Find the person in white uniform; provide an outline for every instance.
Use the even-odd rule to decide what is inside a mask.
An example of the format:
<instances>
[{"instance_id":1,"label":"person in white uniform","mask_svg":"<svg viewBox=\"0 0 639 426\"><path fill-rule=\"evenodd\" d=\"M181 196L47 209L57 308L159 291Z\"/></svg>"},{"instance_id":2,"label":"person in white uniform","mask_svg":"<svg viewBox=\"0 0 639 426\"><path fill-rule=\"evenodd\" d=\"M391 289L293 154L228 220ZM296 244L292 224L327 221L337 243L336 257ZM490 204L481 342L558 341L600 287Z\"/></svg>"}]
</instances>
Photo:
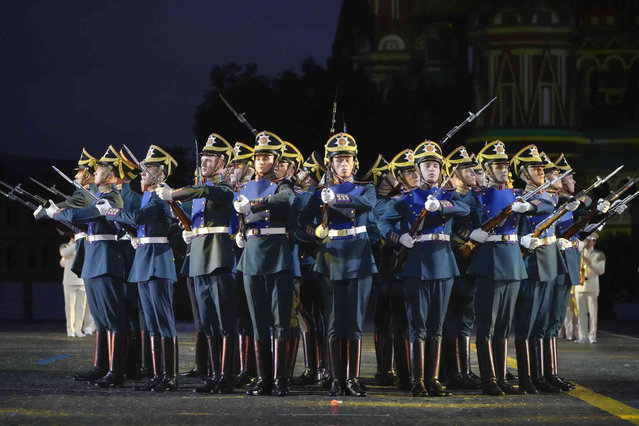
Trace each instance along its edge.
<instances>
[{"instance_id":1,"label":"person in white uniform","mask_svg":"<svg viewBox=\"0 0 639 426\"><path fill-rule=\"evenodd\" d=\"M86 294L83 280L76 275L71 269L75 255L75 242L72 238L69 242L61 244L59 250L61 257L60 262L60 266L64 268L63 277L62 281L64 294L66 323L67 336L72 337L84 337L86 332L92 333L95 328L93 321L88 309L86 309Z\"/></svg>"},{"instance_id":2,"label":"person in white uniform","mask_svg":"<svg viewBox=\"0 0 639 426\"><path fill-rule=\"evenodd\" d=\"M576 301L578 307L579 329L579 336L578 343L586 343L584 342L596 343L597 325L599 286L599 276L605 273L605 256L603 252L594 248L598 237L597 233L595 232L586 238L586 245L582 252L582 260L581 271L583 284L574 287Z\"/></svg>"}]
</instances>

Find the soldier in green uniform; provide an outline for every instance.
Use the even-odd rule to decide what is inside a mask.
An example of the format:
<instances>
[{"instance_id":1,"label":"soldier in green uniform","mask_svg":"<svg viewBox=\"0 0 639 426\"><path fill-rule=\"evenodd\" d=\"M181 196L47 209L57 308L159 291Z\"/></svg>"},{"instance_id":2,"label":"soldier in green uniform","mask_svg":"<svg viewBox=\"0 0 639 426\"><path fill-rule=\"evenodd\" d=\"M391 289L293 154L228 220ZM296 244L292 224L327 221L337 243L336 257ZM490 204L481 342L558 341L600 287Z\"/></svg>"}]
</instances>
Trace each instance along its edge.
<instances>
[{"instance_id":1,"label":"soldier in green uniform","mask_svg":"<svg viewBox=\"0 0 639 426\"><path fill-rule=\"evenodd\" d=\"M239 195L234 203L235 210L242 215L241 219L245 231L239 238L246 238L244 250L237 266L237 270L243 273L244 285L253 326L258 374L258 378L254 385L246 392L250 395L264 395L272 393L277 396L286 396L289 392L286 342L290 337L290 318L293 301L293 257L287 235L287 227L289 210L294 198L293 187L289 180L276 178L275 169L284 149L284 143L275 133L263 131L256 135L255 150L255 178L240 187ZM273 331L274 346L271 352L271 327Z\"/></svg>"},{"instance_id":2,"label":"soldier in green uniform","mask_svg":"<svg viewBox=\"0 0 639 426\"><path fill-rule=\"evenodd\" d=\"M466 274L468 266L468 259L464 258L459 252L460 247L467 242L472 229L472 218L468 216L458 216L453 219L451 242L460 273L454 280L443 329L443 346L447 370L447 389L477 389L481 383L471 370L470 339L475 320L474 301L476 290L473 279ZM453 173L451 179L456 191L465 203L472 204L473 190L477 185L475 168L479 163L471 156L463 145L453 150L446 158L446 166L447 174Z\"/></svg>"},{"instance_id":3,"label":"soldier in green uniform","mask_svg":"<svg viewBox=\"0 0 639 426\"><path fill-rule=\"evenodd\" d=\"M442 329L454 277L459 274L450 243L451 226L453 217L468 215L469 208L456 191L439 189L443 160L441 149L435 142L426 140L415 148L414 161L420 173L421 185L399 196L390 203L379 222L381 232L394 246L408 249L406 260L399 274L402 282L409 327L412 383L412 393L414 397L435 396L441 397L449 395L439 381ZM422 212L426 212L421 225L415 236L408 232Z\"/></svg>"},{"instance_id":4,"label":"soldier in green uniform","mask_svg":"<svg viewBox=\"0 0 639 426\"><path fill-rule=\"evenodd\" d=\"M300 305L298 311L299 325L302 332L302 338L304 353L305 370L296 380L296 384L306 385L316 383L327 378L327 374L324 362L324 330L323 303L321 286L313 272L315 249L315 244L306 240L297 240L297 232L291 235L295 242L298 252L301 276L300 297ZM295 191L296 195L289 218L291 229L297 229L297 217L299 213L308 202L315 191L326 170L321 155L315 150L303 163L295 176Z\"/></svg>"},{"instance_id":5,"label":"soldier in green uniform","mask_svg":"<svg viewBox=\"0 0 639 426\"><path fill-rule=\"evenodd\" d=\"M325 162L327 169L325 184L317 188L299 216L300 230L321 240L313 270L322 277L330 368L332 377L329 390L330 395L339 395L343 393L354 396L367 396L358 379L360 363L363 320L371 289L372 275L377 272L367 232L369 214L375 203L375 188L371 184L355 182L354 177L358 167L356 140L348 133L337 133L329 138L325 146Z\"/></svg>"},{"instance_id":6,"label":"soldier in green uniform","mask_svg":"<svg viewBox=\"0 0 639 426\"><path fill-rule=\"evenodd\" d=\"M198 393L228 393L233 391L234 387L233 365L237 334L237 295L232 272L235 260L232 249L232 241L229 234L229 227L233 213L233 187L222 179L222 172L232 152L232 146L220 135L212 132L201 152L201 161L202 175L205 180L202 184L175 189L163 184L155 190L160 198L167 201L191 201L191 231L183 230L183 237L190 246L190 254L187 258L189 263L189 275L194 278L194 284L201 324L207 337L209 360L211 375L203 385L193 390Z\"/></svg>"},{"instance_id":7,"label":"soldier in green uniform","mask_svg":"<svg viewBox=\"0 0 639 426\"><path fill-rule=\"evenodd\" d=\"M94 365L88 372L74 375L74 380L81 381L91 381L96 380L104 376L108 369L108 349L106 327L106 322L97 308L96 296L92 287L85 285L88 307L96 325L94 353ZM90 154L84 147L78 162L74 179L80 184L92 192L97 192L94 177L94 172L97 166L97 159ZM71 269L77 276L81 277L84 260L86 237L86 232L79 232L74 236L76 253ZM77 188L70 197L64 201L56 203L57 208L81 208L92 204L93 199L85 192ZM33 213L37 221L48 217L46 209L39 206Z\"/></svg>"},{"instance_id":8,"label":"soldier in green uniform","mask_svg":"<svg viewBox=\"0 0 639 426\"><path fill-rule=\"evenodd\" d=\"M547 190L535 195L530 199L540 201L550 207L548 213L531 216L521 215L521 225L519 229L520 243L526 250L525 262L528 278L522 280L516 305L515 320L516 348L522 347L517 353L518 370L522 372L530 365L530 379L519 374L520 387L529 393L546 392L560 392L561 390L551 385L545 380L543 372L543 336L549 320L549 313L555 281L558 276L567 272L562 256L556 243L555 223L537 237L532 236L536 227L554 211L559 198L554 190ZM532 191L545 182L544 163L535 145L528 145L520 150L511 160L514 175L520 178L526 185L524 193ZM529 364L523 354L523 346L529 345ZM568 204L568 210L575 210L580 203L576 201Z\"/></svg>"},{"instance_id":9,"label":"soldier in green uniform","mask_svg":"<svg viewBox=\"0 0 639 426\"><path fill-rule=\"evenodd\" d=\"M90 205L80 208L70 207L59 209L54 204L47 209L47 214L55 220L88 224L84 262L81 276L85 283L85 287L90 287L95 296L95 305L92 310L99 313L98 318L105 321L97 325L107 333L107 342L109 358L109 371L95 383L101 387L122 387L124 382L126 351L126 340L128 328L124 288L125 272L124 260L117 241L118 230L114 224L107 222L96 207L97 200ZM119 153L110 145L106 152L97 163L95 182L97 186L97 197L106 201L112 206L118 208L124 204L118 191L113 188L117 180L117 174L122 161Z\"/></svg>"},{"instance_id":10,"label":"soldier in green uniform","mask_svg":"<svg viewBox=\"0 0 639 426\"><path fill-rule=\"evenodd\" d=\"M127 281L136 285L139 289L139 296L145 317L144 321L149 330L154 366L154 376L148 383L134 389L156 391L177 390L178 347L173 308L173 284L177 279L172 251L168 239L171 222L171 212L168 204L157 196L154 189L169 176L177 163L166 151L155 145L151 145L144 160L146 168L141 177L141 186L144 192L139 208L111 208L108 202L98 205L98 210L110 221L128 224L137 228L137 234L131 241L135 254L132 267ZM160 348L155 345L159 336L161 340ZM162 367L157 361L162 359Z\"/></svg>"},{"instance_id":11,"label":"soldier in green uniform","mask_svg":"<svg viewBox=\"0 0 639 426\"><path fill-rule=\"evenodd\" d=\"M469 238L475 245L479 244L471 258L467 274L475 277L476 294L475 299L476 331L476 343L483 393L496 396L520 392L506 382L507 341L513 317L521 280L528 277L518 243L519 213L540 213L553 211L551 206L538 200L524 202L518 201L521 191L508 188L509 161L504 143L498 139L487 144L477 155L477 159L487 177L487 186L474 192L475 198L469 200L474 230L470 233ZM480 226L509 206L512 206L512 213L501 223L489 232L484 231ZM520 368L519 372L520 382L525 375ZM527 356L527 345L522 353ZM520 349L518 345L518 353L518 360L520 355Z\"/></svg>"}]
</instances>

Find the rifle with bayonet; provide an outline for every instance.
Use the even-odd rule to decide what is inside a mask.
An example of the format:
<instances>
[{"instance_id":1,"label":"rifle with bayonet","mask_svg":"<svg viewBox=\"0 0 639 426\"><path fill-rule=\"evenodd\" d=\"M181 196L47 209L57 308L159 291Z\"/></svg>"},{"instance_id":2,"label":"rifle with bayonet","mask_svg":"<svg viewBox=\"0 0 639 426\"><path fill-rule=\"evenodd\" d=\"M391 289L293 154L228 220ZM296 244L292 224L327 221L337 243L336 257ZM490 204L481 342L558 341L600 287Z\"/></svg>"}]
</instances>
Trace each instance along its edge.
<instances>
[{"instance_id":1,"label":"rifle with bayonet","mask_svg":"<svg viewBox=\"0 0 639 426\"><path fill-rule=\"evenodd\" d=\"M200 163L199 148L198 144L197 139L194 139L195 147L195 161L197 177L197 181L196 184L199 185L203 185L204 181L202 173L202 168Z\"/></svg>"},{"instance_id":2,"label":"rifle with bayonet","mask_svg":"<svg viewBox=\"0 0 639 426\"><path fill-rule=\"evenodd\" d=\"M40 205L46 205L48 202L48 200L38 196L30 193L22 188L20 183L17 185L12 187L12 186L0 180L0 184L6 187L11 193L21 195L26 195Z\"/></svg>"},{"instance_id":3,"label":"rifle with bayonet","mask_svg":"<svg viewBox=\"0 0 639 426\"><path fill-rule=\"evenodd\" d=\"M492 99L478 111L475 113L468 111L469 116L465 120L458 125L454 127L447 133L446 133L445 137L440 140L439 144L440 146L447 142L447 141L463 127L468 123L469 123L479 116L483 111L497 99L497 97L495 97Z\"/></svg>"},{"instance_id":4,"label":"rifle with bayonet","mask_svg":"<svg viewBox=\"0 0 639 426\"><path fill-rule=\"evenodd\" d=\"M333 136L335 133L336 113L337 109L337 88L336 86L335 94L332 111L331 126L329 133L329 138ZM325 179L324 186L330 189L330 185L333 178L332 164L330 160L326 166ZM321 224L324 229L327 229L328 226L329 208L327 203L323 203L322 210L322 219Z\"/></svg>"},{"instance_id":5,"label":"rifle with bayonet","mask_svg":"<svg viewBox=\"0 0 639 426\"><path fill-rule=\"evenodd\" d=\"M588 223L599 213L597 206L593 206L586 214L576 221L561 235L561 238L569 239L585 228ZM628 182L616 191L609 194L603 201L612 202L616 200L638 182L639 182L639 177L634 179L629 179Z\"/></svg>"},{"instance_id":6,"label":"rifle with bayonet","mask_svg":"<svg viewBox=\"0 0 639 426\"><path fill-rule=\"evenodd\" d=\"M219 93L219 96L227 107L235 116L238 120L239 121L246 126L253 135L254 137L258 134L257 130L250 125L244 116L245 116L246 113L240 113L238 114L235 110L229 103L222 95L223 94Z\"/></svg>"},{"instance_id":7,"label":"rifle with bayonet","mask_svg":"<svg viewBox=\"0 0 639 426\"><path fill-rule=\"evenodd\" d=\"M572 169L551 181L547 181L535 189L519 197L512 203L505 207L496 215L484 223L480 228L484 231L490 233L494 232L494 228L503 224L513 212L512 207L515 202L525 202L536 194L550 187L570 173L572 173ZM480 243L470 239L460 247L459 251L462 257L468 258Z\"/></svg>"},{"instance_id":8,"label":"rifle with bayonet","mask_svg":"<svg viewBox=\"0 0 639 426\"><path fill-rule=\"evenodd\" d=\"M580 234L580 239L585 239L595 231L605 224L605 223L615 215L614 209L621 205L627 205L635 199L639 195L639 191L635 192L635 193L628 196L624 199L612 205L610 209L600 221L594 224L588 224Z\"/></svg>"},{"instance_id":9,"label":"rifle with bayonet","mask_svg":"<svg viewBox=\"0 0 639 426\"><path fill-rule=\"evenodd\" d=\"M56 195L63 197L66 201L70 197L66 195L60 191L55 188L55 184L50 187L46 185L34 178L30 177L29 178L30 180L44 189L50 192L55 195Z\"/></svg>"},{"instance_id":10,"label":"rifle with bayonet","mask_svg":"<svg viewBox=\"0 0 639 426\"><path fill-rule=\"evenodd\" d=\"M66 222L62 222L54 221L55 225L58 230L61 234L67 235L69 238L73 238L75 234L81 232L80 229ZM0 194L3 195L11 200L15 201L34 211L36 211L39 207L28 201L24 200L17 196L13 189L8 192L9 193L0 190ZM3 186L4 185L10 188L11 187L3 182Z\"/></svg>"},{"instance_id":11,"label":"rifle with bayonet","mask_svg":"<svg viewBox=\"0 0 639 426\"><path fill-rule=\"evenodd\" d=\"M52 167L58 174L75 187L80 190L94 200L97 204L105 201L99 197L95 194L86 188L78 182L70 178L64 173L56 167L52 165ZM133 227L127 224L115 223L116 227L123 230L132 237L137 237L137 230Z\"/></svg>"},{"instance_id":12,"label":"rifle with bayonet","mask_svg":"<svg viewBox=\"0 0 639 426\"><path fill-rule=\"evenodd\" d=\"M186 231L191 231L192 224L190 220L185 213L181 208L176 201L167 201L169 206ZM154 183L158 186L162 183L157 176L151 173L147 166L143 162L139 162L135 156L127 146L123 144L123 147L127 152L132 160L140 169L148 174L152 179Z\"/></svg>"},{"instance_id":13,"label":"rifle with bayonet","mask_svg":"<svg viewBox=\"0 0 639 426\"><path fill-rule=\"evenodd\" d=\"M421 229L423 221L428 213L428 210L424 207L417 218L412 225L408 233L413 239L415 236ZM395 268L395 272L401 270L406 259L408 252L408 248L402 246L398 253L397 258L397 263ZM453 175L457 170L458 166L456 166L442 183L435 193L430 196L429 195L429 199L436 199L436 198L446 186L450 181Z\"/></svg>"},{"instance_id":14,"label":"rifle with bayonet","mask_svg":"<svg viewBox=\"0 0 639 426\"><path fill-rule=\"evenodd\" d=\"M623 168L623 164L603 179L597 177L597 180L589 187L581 191L577 194L569 199L557 209L557 211L549 216L536 226L532 236L537 238L547 229L564 215L567 211L566 207L569 202L577 200L581 202L584 197L591 191L600 186Z\"/></svg>"}]
</instances>

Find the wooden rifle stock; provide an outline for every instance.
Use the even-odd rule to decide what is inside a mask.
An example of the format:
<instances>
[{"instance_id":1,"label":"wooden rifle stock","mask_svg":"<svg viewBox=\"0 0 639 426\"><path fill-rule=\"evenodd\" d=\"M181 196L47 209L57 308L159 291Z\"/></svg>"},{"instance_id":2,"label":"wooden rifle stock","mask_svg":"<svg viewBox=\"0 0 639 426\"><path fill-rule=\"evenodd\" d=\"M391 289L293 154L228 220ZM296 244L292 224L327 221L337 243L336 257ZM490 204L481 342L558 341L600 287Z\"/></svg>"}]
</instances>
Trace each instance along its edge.
<instances>
[{"instance_id":1,"label":"wooden rifle stock","mask_svg":"<svg viewBox=\"0 0 639 426\"><path fill-rule=\"evenodd\" d=\"M176 201L169 201L168 204L171 209L176 217L182 225L186 231L192 231L192 225L190 220L185 213L181 208Z\"/></svg>"},{"instance_id":2,"label":"wooden rifle stock","mask_svg":"<svg viewBox=\"0 0 639 426\"><path fill-rule=\"evenodd\" d=\"M424 208L416 220L411 227L409 234L412 238L416 235L428 211ZM397 262L395 270L400 270L402 267L406 259L408 253L408 249L406 247L402 246L398 253L397 258Z\"/></svg>"}]
</instances>

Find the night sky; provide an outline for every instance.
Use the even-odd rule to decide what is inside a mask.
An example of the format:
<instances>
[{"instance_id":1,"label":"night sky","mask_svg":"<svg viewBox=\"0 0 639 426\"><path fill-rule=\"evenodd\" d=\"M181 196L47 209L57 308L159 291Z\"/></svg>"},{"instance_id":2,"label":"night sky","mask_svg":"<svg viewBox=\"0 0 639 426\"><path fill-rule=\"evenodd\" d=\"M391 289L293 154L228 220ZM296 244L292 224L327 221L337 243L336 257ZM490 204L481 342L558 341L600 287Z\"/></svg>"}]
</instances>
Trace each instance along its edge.
<instances>
[{"instance_id":1,"label":"night sky","mask_svg":"<svg viewBox=\"0 0 639 426\"><path fill-rule=\"evenodd\" d=\"M256 63L260 74L275 76L288 68L299 72L303 58L311 56L324 67L334 39L341 1L335 0L306 2L291 0L251 1L175 0L49 1L48 0L5 2L0 13L0 124L0 154L71 159L77 159L83 145L95 156L101 156L109 144L126 144L142 155L149 144L191 146L194 110L209 87L209 73L214 65Z\"/></svg>"}]
</instances>

